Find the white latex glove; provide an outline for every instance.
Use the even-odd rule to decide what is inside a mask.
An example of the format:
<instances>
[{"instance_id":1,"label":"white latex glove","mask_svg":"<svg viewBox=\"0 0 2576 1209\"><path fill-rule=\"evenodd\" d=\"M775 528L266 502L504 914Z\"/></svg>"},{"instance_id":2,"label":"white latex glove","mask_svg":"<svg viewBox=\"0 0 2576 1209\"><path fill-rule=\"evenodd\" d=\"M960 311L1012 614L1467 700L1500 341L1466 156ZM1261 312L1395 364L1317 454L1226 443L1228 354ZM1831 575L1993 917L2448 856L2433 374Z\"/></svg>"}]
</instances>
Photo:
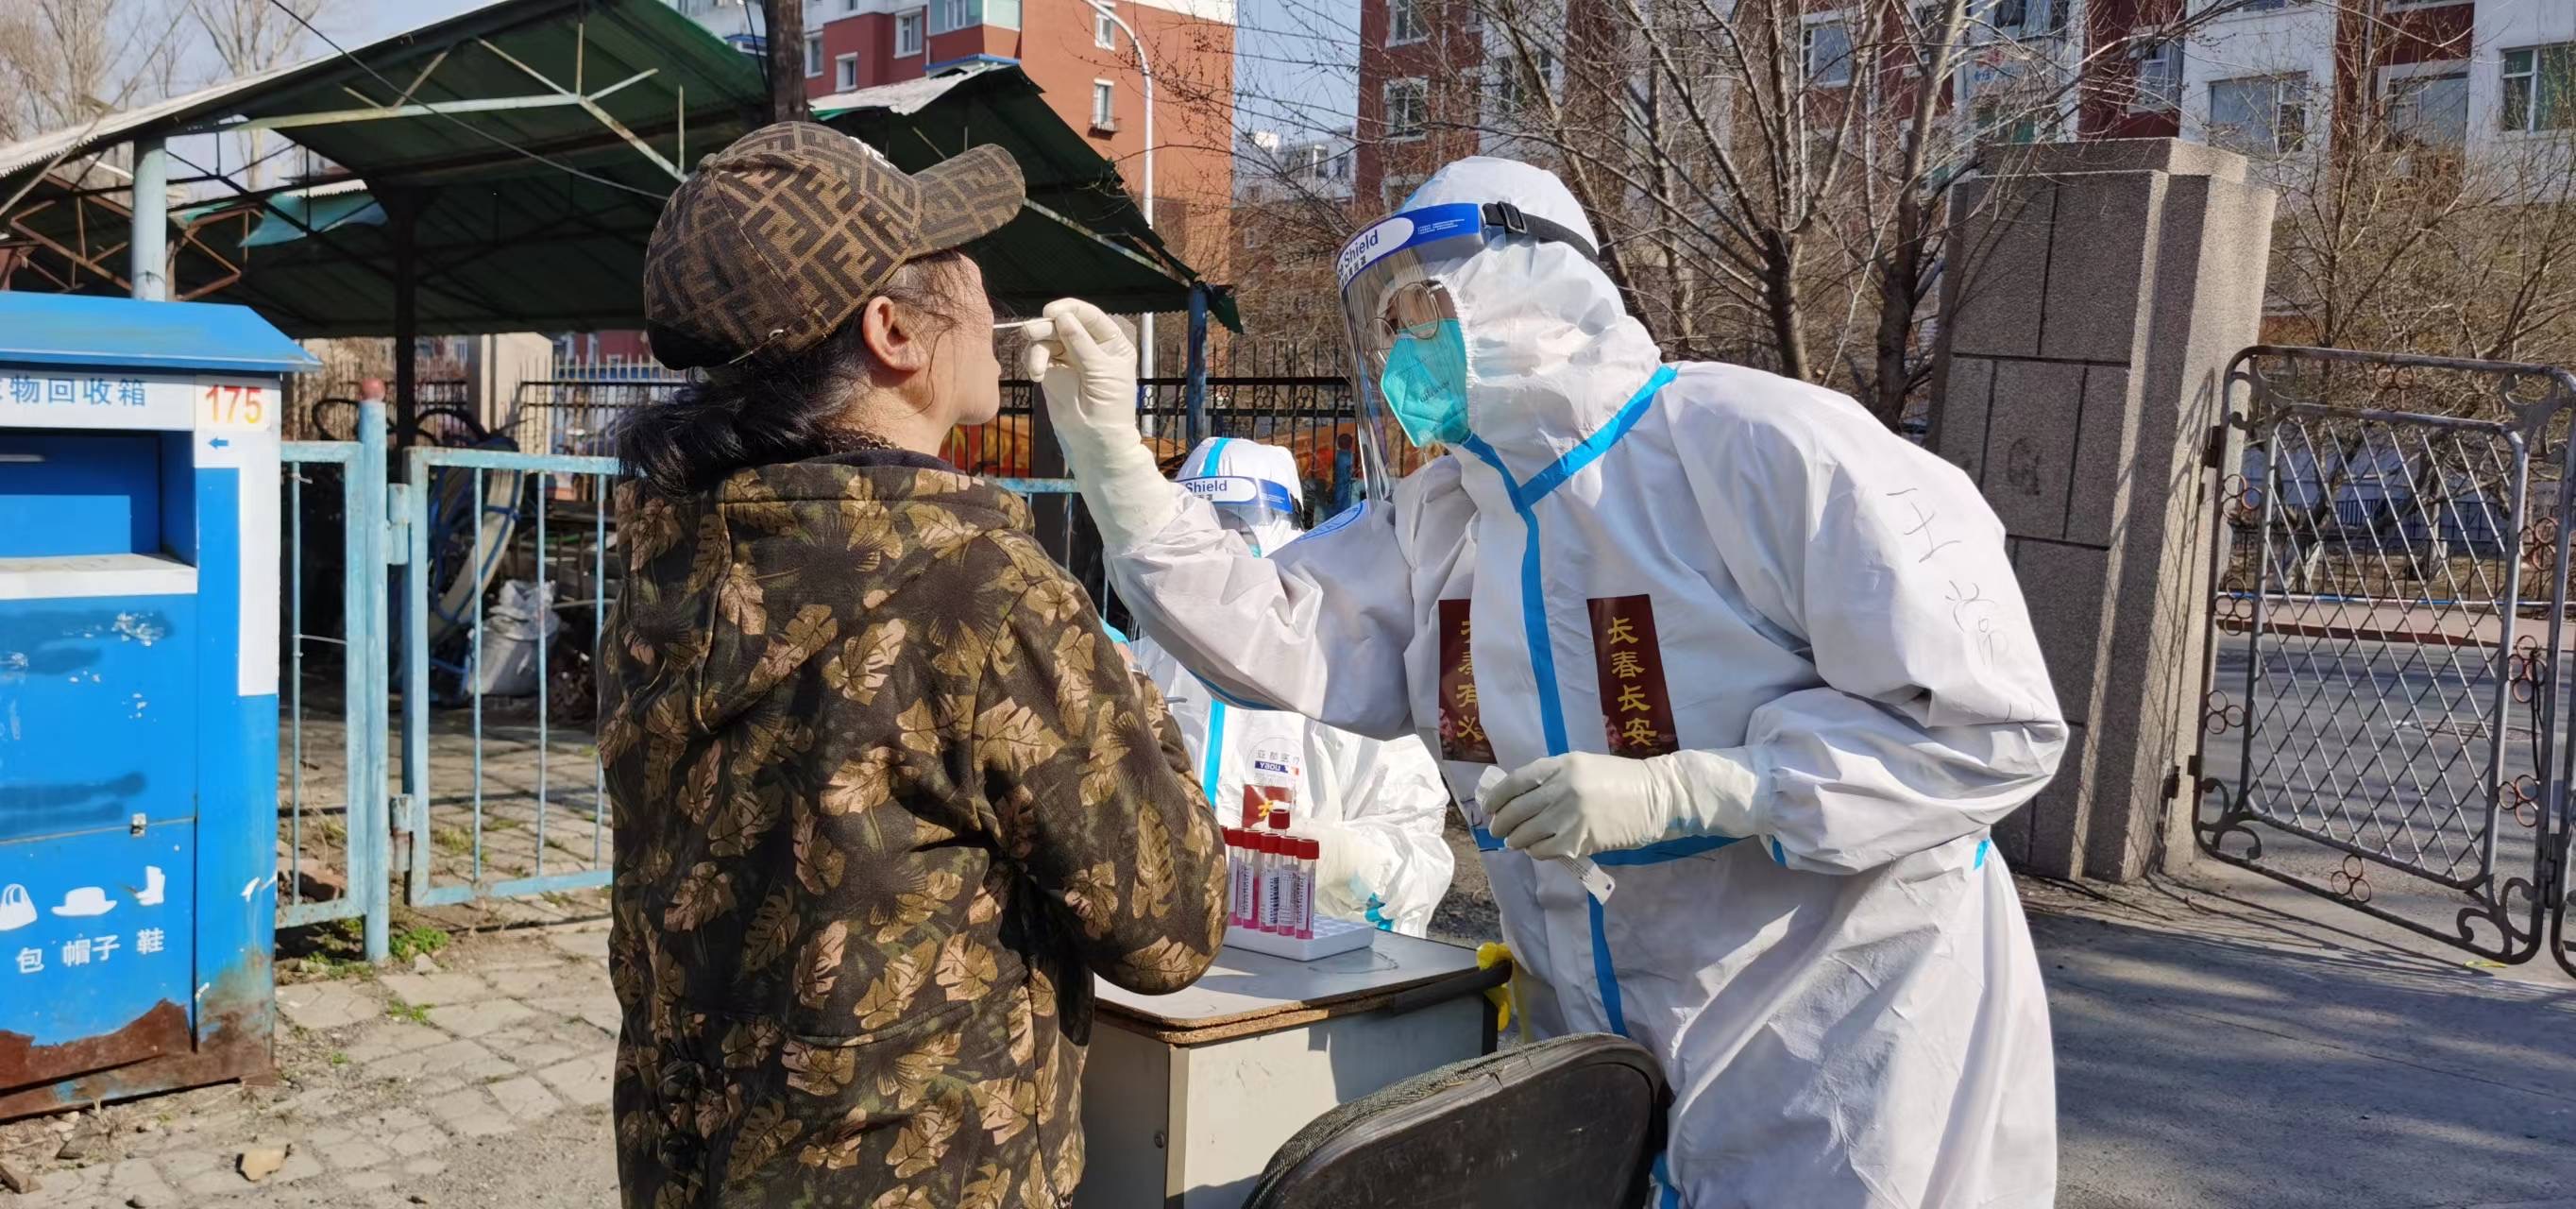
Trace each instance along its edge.
<instances>
[{"instance_id":1,"label":"white latex glove","mask_svg":"<svg viewBox=\"0 0 2576 1209\"><path fill-rule=\"evenodd\" d=\"M1059 444L1108 549L1123 549L1162 529L1179 511L1172 486L1162 478L1137 426L1137 349L1120 324L1094 305L1075 299L1062 299L1045 306L1042 317L1023 329L1028 345L1023 368L1039 382Z\"/></svg>"},{"instance_id":2,"label":"white latex glove","mask_svg":"<svg viewBox=\"0 0 2576 1209\"><path fill-rule=\"evenodd\" d=\"M1574 753L1537 759L1502 779L1482 803L1492 816L1490 832L1510 847L1547 860L1635 848L1673 838L1698 835L1747 836L1756 833L1752 803L1760 784L1754 770L1734 751L1684 751L1642 760L1597 753Z\"/></svg>"},{"instance_id":3,"label":"white latex glove","mask_svg":"<svg viewBox=\"0 0 2576 1209\"><path fill-rule=\"evenodd\" d=\"M1300 822L1296 829L1319 841L1317 889L1322 908L1330 914L1351 919L1362 918L1372 897L1376 897L1393 872L1394 856L1376 836L1335 822L1311 819Z\"/></svg>"}]
</instances>

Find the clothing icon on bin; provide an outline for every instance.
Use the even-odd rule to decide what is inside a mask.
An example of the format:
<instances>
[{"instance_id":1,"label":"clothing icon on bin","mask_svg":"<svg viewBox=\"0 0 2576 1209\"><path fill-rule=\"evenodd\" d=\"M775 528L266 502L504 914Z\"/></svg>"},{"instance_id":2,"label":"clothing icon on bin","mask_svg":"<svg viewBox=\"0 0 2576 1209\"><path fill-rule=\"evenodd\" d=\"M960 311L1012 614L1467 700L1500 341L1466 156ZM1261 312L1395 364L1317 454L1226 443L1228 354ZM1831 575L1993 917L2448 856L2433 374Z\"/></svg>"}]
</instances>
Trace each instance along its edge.
<instances>
[{"instance_id":1,"label":"clothing icon on bin","mask_svg":"<svg viewBox=\"0 0 2576 1209\"><path fill-rule=\"evenodd\" d=\"M13 883L0 890L0 932L14 930L37 922L37 912L30 895L23 885Z\"/></svg>"},{"instance_id":2,"label":"clothing icon on bin","mask_svg":"<svg viewBox=\"0 0 2576 1209\"><path fill-rule=\"evenodd\" d=\"M76 887L66 893L63 903L53 908L51 913L60 917L87 917L103 915L114 909L117 904L107 896L102 888L94 886Z\"/></svg>"},{"instance_id":3,"label":"clothing icon on bin","mask_svg":"<svg viewBox=\"0 0 2576 1209\"><path fill-rule=\"evenodd\" d=\"M165 874L159 867L147 865L146 869L147 879L145 887L136 894L136 903L141 906L161 905L165 900Z\"/></svg>"}]
</instances>

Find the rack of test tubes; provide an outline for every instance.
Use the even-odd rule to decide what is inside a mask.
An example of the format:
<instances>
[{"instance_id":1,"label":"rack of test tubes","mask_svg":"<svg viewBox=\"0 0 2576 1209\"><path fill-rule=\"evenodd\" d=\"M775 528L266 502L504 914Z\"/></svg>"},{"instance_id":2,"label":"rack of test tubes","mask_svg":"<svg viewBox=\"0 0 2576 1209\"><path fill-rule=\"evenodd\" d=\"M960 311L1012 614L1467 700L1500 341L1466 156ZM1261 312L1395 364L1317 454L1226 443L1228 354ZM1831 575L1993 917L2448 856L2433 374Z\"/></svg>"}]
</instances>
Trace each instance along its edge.
<instances>
[{"instance_id":1,"label":"rack of test tubes","mask_svg":"<svg viewBox=\"0 0 2576 1209\"><path fill-rule=\"evenodd\" d=\"M1371 946L1377 929L1367 924L1316 914L1315 904L1320 842L1296 831L1287 797L1263 785L1246 786L1244 826L1224 829L1232 878L1226 946L1304 962Z\"/></svg>"}]
</instances>

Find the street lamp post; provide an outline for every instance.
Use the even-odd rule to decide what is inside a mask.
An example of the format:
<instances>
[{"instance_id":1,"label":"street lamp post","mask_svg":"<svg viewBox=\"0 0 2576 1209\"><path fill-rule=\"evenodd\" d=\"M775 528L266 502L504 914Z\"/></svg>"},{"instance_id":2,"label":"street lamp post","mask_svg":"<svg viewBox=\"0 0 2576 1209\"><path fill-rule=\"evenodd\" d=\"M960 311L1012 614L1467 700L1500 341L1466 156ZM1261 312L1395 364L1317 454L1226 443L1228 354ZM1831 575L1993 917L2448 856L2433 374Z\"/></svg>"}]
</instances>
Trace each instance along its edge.
<instances>
[{"instance_id":1,"label":"street lamp post","mask_svg":"<svg viewBox=\"0 0 2576 1209\"><path fill-rule=\"evenodd\" d=\"M1153 228L1155 215L1154 120L1154 74L1141 39L1133 28L1117 14L1111 0L1090 0L1090 6L1095 13L1111 22L1128 37L1138 60L1142 82L1144 119L1143 184L1142 214L1148 229ZM1140 318L1139 377L1150 377L1154 374L1155 352L1155 317L1149 311Z\"/></svg>"}]
</instances>

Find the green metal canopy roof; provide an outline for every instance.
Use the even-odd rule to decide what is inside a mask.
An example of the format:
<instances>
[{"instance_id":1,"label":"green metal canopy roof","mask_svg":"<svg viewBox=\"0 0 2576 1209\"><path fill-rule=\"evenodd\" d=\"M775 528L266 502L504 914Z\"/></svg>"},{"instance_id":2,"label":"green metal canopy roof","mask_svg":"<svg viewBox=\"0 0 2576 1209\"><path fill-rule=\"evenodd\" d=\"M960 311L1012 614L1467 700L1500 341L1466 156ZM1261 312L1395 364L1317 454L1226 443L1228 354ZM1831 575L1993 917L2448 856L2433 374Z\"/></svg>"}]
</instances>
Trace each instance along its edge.
<instances>
[{"instance_id":1,"label":"green metal canopy roof","mask_svg":"<svg viewBox=\"0 0 2576 1209\"><path fill-rule=\"evenodd\" d=\"M1026 179L1030 206L1016 219L973 250L994 296L1028 313L1061 296L1077 295L1116 313L1180 310L1196 274L1146 225L1114 166L1047 106L1041 89L1016 66L988 64L815 100L815 118L876 147L906 171L919 171L970 146L996 144L1014 155ZM1211 295L1212 313L1229 327L1239 327L1231 294L1220 290ZM1100 238L1066 238L1077 233L1097 234Z\"/></svg>"},{"instance_id":2,"label":"green metal canopy roof","mask_svg":"<svg viewBox=\"0 0 2576 1209\"><path fill-rule=\"evenodd\" d=\"M176 296L249 304L296 337L391 334L408 225L420 334L640 327L642 251L665 197L689 167L759 122L767 95L759 64L658 0L500 0L427 28L0 150L0 200L49 170L105 147L141 139L266 128L346 168L362 185L334 183L243 194L230 205L257 215L238 247L211 230L199 238L237 263L239 276L192 295L183 255ZM1028 309L1069 293L1120 311L1180 309L1196 276L1146 230L1109 166L1047 108L1023 73L1006 67L905 85L921 95L881 104L854 93L831 120L913 168L977 142L999 142L1021 157L1031 179L1033 208L975 250L1002 301ZM57 205L0 219L105 264L124 233L77 229L78 206ZM219 175L185 160L186 141L173 142L173 179ZM218 198L189 212L200 218L227 209Z\"/></svg>"}]
</instances>

